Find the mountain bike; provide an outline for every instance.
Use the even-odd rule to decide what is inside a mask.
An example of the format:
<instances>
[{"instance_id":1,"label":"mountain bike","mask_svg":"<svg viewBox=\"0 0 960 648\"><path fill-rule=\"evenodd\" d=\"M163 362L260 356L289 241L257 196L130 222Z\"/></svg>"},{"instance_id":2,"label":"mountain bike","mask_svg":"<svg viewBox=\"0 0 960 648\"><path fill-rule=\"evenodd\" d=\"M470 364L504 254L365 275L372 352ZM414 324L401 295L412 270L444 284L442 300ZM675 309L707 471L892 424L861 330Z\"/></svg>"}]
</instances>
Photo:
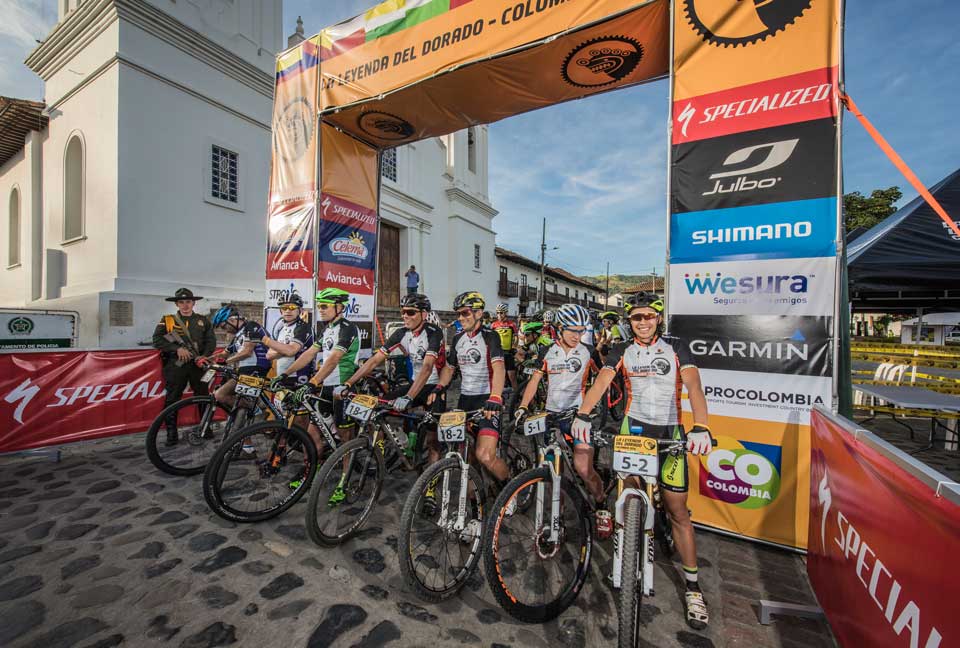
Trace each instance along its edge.
<instances>
[{"instance_id":1,"label":"mountain bike","mask_svg":"<svg viewBox=\"0 0 960 648\"><path fill-rule=\"evenodd\" d=\"M345 414L358 421L359 435L337 448L322 464L311 487L306 516L306 528L312 540L321 546L337 546L354 536L363 526L378 500L386 472L399 468L412 471L418 467L428 426L437 420L430 414L406 414L392 410L393 401L366 394L349 394ZM415 422L417 435L412 446L401 426L387 419L397 417Z\"/></svg>"},{"instance_id":2,"label":"mountain bike","mask_svg":"<svg viewBox=\"0 0 960 648\"><path fill-rule=\"evenodd\" d=\"M302 403L292 403L292 389L283 386L274 395L274 405L282 414L274 420L261 422L236 431L225 440L213 455L204 473L203 488L204 497L211 509L222 518L236 522L256 522L272 518L287 510L309 491L319 463L317 449L308 432L296 422L304 415L317 427L328 449L335 450L339 442L334 430L333 418L320 413L320 396L307 394Z\"/></svg>"},{"instance_id":3,"label":"mountain bike","mask_svg":"<svg viewBox=\"0 0 960 648\"><path fill-rule=\"evenodd\" d=\"M598 429L601 429L610 421L617 423L621 422L625 413L626 400L625 395L624 385L622 377L618 374L611 383L609 388L600 401L598 415L599 417L597 425Z\"/></svg>"},{"instance_id":4,"label":"mountain bike","mask_svg":"<svg viewBox=\"0 0 960 648\"><path fill-rule=\"evenodd\" d=\"M492 478L485 482L479 469L471 465L470 444L478 420L482 418L482 410L470 411L454 410L440 415L437 425L437 439L447 450L443 458L425 469L409 491L401 514L398 547L401 573L407 585L424 600L438 602L455 594L477 569L480 552L480 544L488 486L497 483ZM532 464L519 444L506 443L501 435L499 452L514 474L523 471Z\"/></svg>"},{"instance_id":5,"label":"mountain bike","mask_svg":"<svg viewBox=\"0 0 960 648\"><path fill-rule=\"evenodd\" d=\"M275 418L280 416L267 394L255 386L247 385L253 377L239 376L235 368L223 365L210 365L200 380L210 386L232 379L238 380L236 393L238 397L232 408L217 401L213 394L195 396L177 401L164 409L153 421L145 437L146 452L151 463L160 470L171 475L190 476L202 473L219 444L234 431L243 428L258 416L258 412L269 412ZM172 445L167 444L166 436L172 434L178 442Z\"/></svg>"}]
</instances>

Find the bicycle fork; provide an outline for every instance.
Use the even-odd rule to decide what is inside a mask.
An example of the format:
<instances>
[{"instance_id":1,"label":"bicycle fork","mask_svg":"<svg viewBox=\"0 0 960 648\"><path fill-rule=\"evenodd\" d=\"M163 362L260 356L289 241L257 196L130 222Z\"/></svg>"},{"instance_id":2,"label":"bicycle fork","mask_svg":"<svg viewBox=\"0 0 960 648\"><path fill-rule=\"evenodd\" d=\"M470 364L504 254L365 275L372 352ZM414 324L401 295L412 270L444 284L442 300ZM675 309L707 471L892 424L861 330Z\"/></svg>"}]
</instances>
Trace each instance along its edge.
<instances>
[{"instance_id":1,"label":"bicycle fork","mask_svg":"<svg viewBox=\"0 0 960 648\"><path fill-rule=\"evenodd\" d=\"M468 487L470 466L460 453L450 452L446 457L455 457L460 461L461 476L458 497L456 518L451 528L447 525L450 512L450 485L451 471L443 471L440 514L439 523L442 528L448 528L455 532L462 532L466 525L467 491Z\"/></svg>"},{"instance_id":2,"label":"bicycle fork","mask_svg":"<svg viewBox=\"0 0 960 648\"><path fill-rule=\"evenodd\" d=\"M654 596L653 579L654 557L654 528L653 485L646 483L644 490L623 487L623 479L618 479L618 494L615 506L615 529L614 540L613 585L617 590L621 587L623 576L623 550L625 527L625 506L629 499L635 498L639 499L644 510L643 523L642 543L640 549L641 555L638 563L638 573L631 576L640 580L643 590L643 596Z\"/></svg>"}]
</instances>

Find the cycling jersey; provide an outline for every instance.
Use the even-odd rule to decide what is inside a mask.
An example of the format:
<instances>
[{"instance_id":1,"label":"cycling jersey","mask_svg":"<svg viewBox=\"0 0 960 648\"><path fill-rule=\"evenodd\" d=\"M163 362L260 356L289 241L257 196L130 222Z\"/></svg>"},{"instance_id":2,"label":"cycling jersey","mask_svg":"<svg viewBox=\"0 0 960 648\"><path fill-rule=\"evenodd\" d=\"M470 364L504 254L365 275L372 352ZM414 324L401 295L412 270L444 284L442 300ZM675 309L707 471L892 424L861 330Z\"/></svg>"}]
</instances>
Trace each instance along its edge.
<instances>
[{"instance_id":1,"label":"cycling jersey","mask_svg":"<svg viewBox=\"0 0 960 648\"><path fill-rule=\"evenodd\" d=\"M444 367L445 353L442 329L435 325L430 323L424 323L418 330L413 331L403 328L396 330L379 350L383 355L388 355L396 349L401 349L406 357L406 372L409 379L413 382L422 369L426 356L433 356L436 360L426 384L436 384L439 378L438 371Z\"/></svg>"},{"instance_id":2,"label":"cycling jersey","mask_svg":"<svg viewBox=\"0 0 960 648\"><path fill-rule=\"evenodd\" d=\"M481 327L473 333L462 332L455 335L447 361L451 366L460 370L461 376L460 394L468 396L490 394L492 387L492 362L503 362L503 352L500 346L500 337L487 327Z\"/></svg>"},{"instance_id":3,"label":"cycling jersey","mask_svg":"<svg viewBox=\"0 0 960 648\"><path fill-rule=\"evenodd\" d=\"M555 342L559 339L559 334L557 330L553 325L549 324L544 324L541 333L542 337L546 337Z\"/></svg>"},{"instance_id":4,"label":"cycling jersey","mask_svg":"<svg viewBox=\"0 0 960 648\"><path fill-rule=\"evenodd\" d=\"M321 350L322 355L318 365L322 366L334 350L341 350L343 354L335 369L324 379L323 386L337 386L342 384L356 371L356 359L360 344L359 332L355 324L339 316L336 320L327 323L322 332L321 339L313 345Z\"/></svg>"},{"instance_id":5,"label":"cycling jersey","mask_svg":"<svg viewBox=\"0 0 960 648\"><path fill-rule=\"evenodd\" d=\"M274 339L283 344L296 344L300 347L293 356L287 356L277 357L276 366L277 373L286 373L287 370L303 352L313 344L313 337L310 325L302 320L298 319L289 323L283 322ZM294 375L304 380L299 381L304 382L312 376L315 370L312 364L297 371Z\"/></svg>"},{"instance_id":6,"label":"cycling jersey","mask_svg":"<svg viewBox=\"0 0 960 648\"><path fill-rule=\"evenodd\" d=\"M519 330L517 325L513 320L506 319L504 320L496 320L492 322L491 327L500 337L501 349L505 352L512 350L514 347L514 341L519 335Z\"/></svg>"},{"instance_id":7,"label":"cycling jersey","mask_svg":"<svg viewBox=\"0 0 960 648\"><path fill-rule=\"evenodd\" d=\"M644 344L637 340L619 343L613 346L607 356L605 365L624 375L627 396L626 411L629 417L648 424L662 426L680 424L682 383L680 373L682 369L695 366L687 344L671 336L656 337L650 344Z\"/></svg>"},{"instance_id":8,"label":"cycling jersey","mask_svg":"<svg viewBox=\"0 0 960 648\"><path fill-rule=\"evenodd\" d=\"M595 330L593 324L588 322L585 328L585 330L581 337L581 343L592 346L595 345Z\"/></svg>"},{"instance_id":9,"label":"cycling jersey","mask_svg":"<svg viewBox=\"0 0 960 648\"><path fill-rule=\"evenodd\" d=\"M271 368L271 361L267 360L266 356L269 349L264 345L256 340L256 345L252 354L237 361L237 368L243 373L254 371L265 374ZM233 355L239 353L247 342L251 342L255 341L247 336L242 327L236 334L232 342L228 345L226 350L229 355Z\"/></svg>"},{"instance_id":10,"label":"cycling jersey","mask_svg":"<svg viewBox=\"0 0 960 648\"><path fill-rule=\"evenodd\" d=\"M601 363L599 356L593 347L580 343L569 351L557 343L540 349L538 360L538 370L547 375L547 391L546 410L550 412L559 412L581 405L589 376L598 371Z\"/></svg>"}]
</instances>

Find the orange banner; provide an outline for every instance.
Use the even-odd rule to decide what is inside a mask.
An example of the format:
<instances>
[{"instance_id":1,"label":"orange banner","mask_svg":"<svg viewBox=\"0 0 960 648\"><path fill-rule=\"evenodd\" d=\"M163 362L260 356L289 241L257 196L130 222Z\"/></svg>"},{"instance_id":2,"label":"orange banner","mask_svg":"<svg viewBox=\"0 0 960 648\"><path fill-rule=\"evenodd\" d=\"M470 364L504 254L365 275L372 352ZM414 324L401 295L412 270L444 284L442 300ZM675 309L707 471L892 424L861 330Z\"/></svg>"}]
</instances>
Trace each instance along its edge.
<instances>
[{"instance_id":1,"label":"orange banner","mask_svg":"<svg viewBox=\"0 0 960 648\"><path fill-rule=\"evenodd\" d=\"M811 70L837 67L840 47L839 32L839 0L769 0L765 2L746 2L738 0L677 0L675 4L674 75L674 101L722 90L755 83Z\"/></svg>"},{"instance_id":2,"label":"orange banner","mask_svg":"<svg viewBox=\"0 0 960 648\"><path fill-rule=\"evenodd\" d=\"M319 53L316 37L302 43L296 48L278 56L272 125L273 143L272 168L270 186L270 203L297 200L316 200L317 117L316 102L319 79Z\"/></svg>"},{"instance_id":3,"label":"orange banner","mask_svg":"<svg viewBox=\"0 0 960 648\"><path fill-rule=\"evenodd\" d=\"M667 4L664 0L484 0L459 6L399 31L368 40L328 59L324 56L320 97L321 110L325 111L380 95L420 81L442 71L496 56L568 30L594 23L652 2ZM366 38L373 25L378 25L384 11L394 8L395 2L385 2L354 20L322 31L317 37L324 51L334 48L339 39Z\"/></svg>"},{"instance_id":4,"label":"orange banner","mask_svg":"<svg viewBox=\"0 0 960 648\"><path fill-rule=\"evenodd\" d=\"M324 194L334 195L374 211L378 210L379 171L377 151L324 122L321 132L322 168L322 190Z\"/></svg>"}]
</instances>

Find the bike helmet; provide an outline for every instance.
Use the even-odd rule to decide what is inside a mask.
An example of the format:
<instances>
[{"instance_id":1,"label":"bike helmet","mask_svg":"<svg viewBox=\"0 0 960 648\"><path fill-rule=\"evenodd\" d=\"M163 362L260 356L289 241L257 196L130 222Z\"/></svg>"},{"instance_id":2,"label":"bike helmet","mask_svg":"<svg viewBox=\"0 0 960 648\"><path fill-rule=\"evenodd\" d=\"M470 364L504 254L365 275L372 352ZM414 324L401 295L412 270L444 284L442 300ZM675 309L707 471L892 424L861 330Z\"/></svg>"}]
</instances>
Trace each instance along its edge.
<instances>
[{"instance_id":1,"label":"bike helmet","mask_svg":"<svg viewBox=\"0 0 960 648\"><path fill-rule=\"evenodd\" d=\"M278 300L278 307L286 304L292 304L301 309L303 309L304 304L302 298L296 292L292 292L285 298Z\"/></svg>"},{"instance_id":2,"label":"bike helmet","mask_svg":"<svg viewBox=\"0 0 960 648\"><path fill-rule=\"evenodd\" d=\"M577 304L564 304L556 311L556 320L560 327L585 327L589 324L590 320L589 312L584 307Z\"/></svg>"},{"instance_id":3,"label":"bike helmet","mask_svg":"<svg viewBox=\"0 0 960 648\"><path fill-rule=\"evenodd\" d=\"M607 311L599 315L601 320L609 320L616 324L619 320L619 314L613 311Z\"/></svg>"},{"instance_id":4,"label":"bike helmet","mask_svg":"<svg viewBox=\"0 0 960 648\"><path fill-rule=\"evenodd\" d=\"M504 303L500 303L496 305L495 312L498 313L507 313L508 311L508 305Z\"/></svg>"},{"instance_id":5,"label":"bike helmet","mask_svg":"<svg viewBox=\"0 0 960 648\"><path fill-rule=\"evenodd\" d=\"M237 317L243 319L239 311L234 305L230 304L222 307L216 311L216 312L213 316L211 321L214 327L219 326L227 322L232 317Z\"/></svg>"},{"instance_id":6,"label":"bike helmet","mask_svg":"<svg viewBox=\"0 0 960 648\"><path fill-rule=\"evenodd\" d=\"M532 321L524 324L521 328L521 332L524 334L538 334L542 331L543 323L538 321Z\"/></svg>"},{"instance_id":7,"label":"bike helmet","mask_svg":"<svg viewBox=\"0 0 960 648\"><path fill-rule=\"evenodd\" d=\"M339 288L326 288L317 292L315 299L317 304L336 304L345 305L349 300L349 293Z\"/></svg>"},{"instance_id":8,"label":"bike helmet","mask_svg":"<svg viewBox=\"0 0 960 648\"><path fill-rule=\"evenodd\" d=\"M431 303L428 297L422 294L416 293L411 294L406 294L400 299L400 308L415 308L422 311L431 311Z\"/></svg>"},{"instance_id":9,"label":"bike helmet","mask_svg":"<svg viewBox=\"0 0 960 648\"><path fill-rule=\"evenodd\" d=\"M654 292L641 291L629 296L625 300L624 307L624 311L628 316L633 309L643 307L648 307L659 313L663 313L664 309L664 304L661 297Z\"/></svg>"},{"instance_id":10,"label":"bike helmet","mask_svg":"<svg viewBox=\"0 0 960 648\"><path fill-rule=\"evenodd\" d=\"M542 315L542 320L544 324L550 324L554 323L555 319L555 312L552 310L545 310Z\"/></svg>"},{"instance_id":11,"label":"bike helmet","mask_svg":"<svg viewBox=\"0 0 960 648\"><path fill-rule=\"evenodd\" d=\"M456 296L453 302L453 310L459 310L466 307L476 310L483 310L485 306L485 301L483 297L479 292L473 291L467 291Z\"/></svg>"}]
</instances>

